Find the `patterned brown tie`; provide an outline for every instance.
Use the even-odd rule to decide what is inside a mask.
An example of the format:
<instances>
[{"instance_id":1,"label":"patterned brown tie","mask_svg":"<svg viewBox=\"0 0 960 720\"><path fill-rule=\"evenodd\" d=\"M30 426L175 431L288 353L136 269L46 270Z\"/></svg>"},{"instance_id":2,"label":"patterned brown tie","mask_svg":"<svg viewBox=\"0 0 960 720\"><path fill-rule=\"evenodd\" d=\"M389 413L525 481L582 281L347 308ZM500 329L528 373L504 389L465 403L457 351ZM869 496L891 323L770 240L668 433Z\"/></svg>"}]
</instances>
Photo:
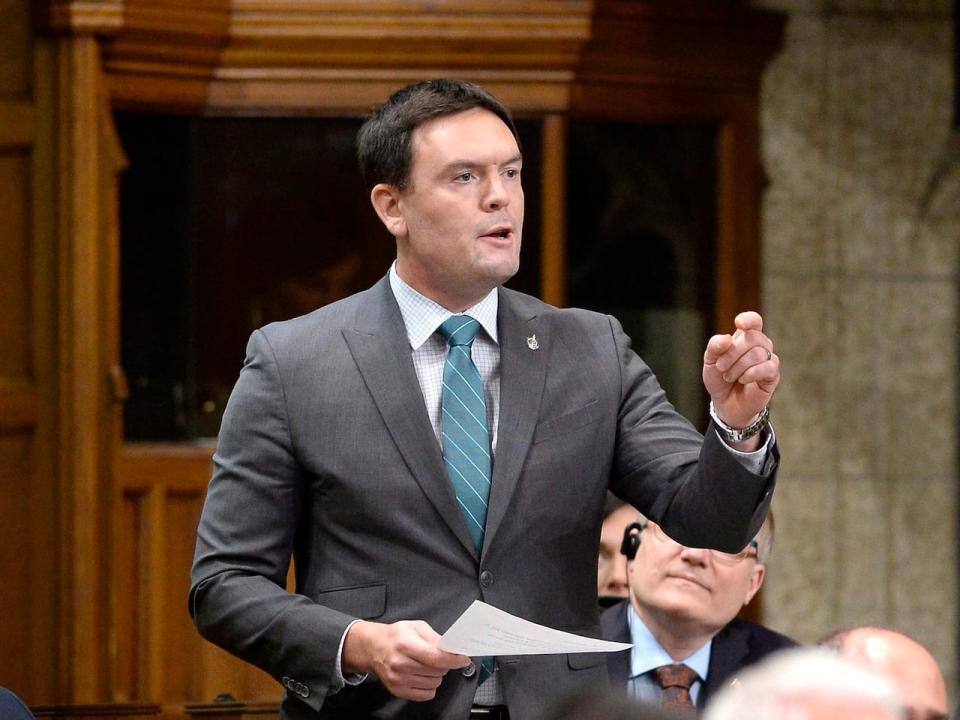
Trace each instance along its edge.
<instances>
[{"instance_id":1,"label":"patterned brown tie","mask_svg":"<svg viewBox=\"0 0 960 720\"><path fill-rule=\"evenodd\" d=\"M662 708L690 710L694 708L690 693L691 686L698 678L698 674L686 665L680 664L672 664L658 667L654 671L655 677L662 689Z\"/></svg>"}]
</instances>

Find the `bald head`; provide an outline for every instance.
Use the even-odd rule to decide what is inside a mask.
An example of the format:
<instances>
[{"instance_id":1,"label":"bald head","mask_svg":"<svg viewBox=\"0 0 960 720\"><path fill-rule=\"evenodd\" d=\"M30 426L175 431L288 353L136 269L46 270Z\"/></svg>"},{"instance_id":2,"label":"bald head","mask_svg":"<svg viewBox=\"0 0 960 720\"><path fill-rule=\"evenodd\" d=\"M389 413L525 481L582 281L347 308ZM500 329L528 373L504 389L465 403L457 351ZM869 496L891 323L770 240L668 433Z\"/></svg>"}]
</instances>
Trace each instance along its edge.
<instances>
[{"instance_id":1,"label":"bald head","mask_svg":"<svg viewBox=\"0 0 960 720\"><path fill-rule=\"evenodd\" d=\"M944 720L948 718L945 682L936 660L922 645L907 636L892 630L874 627L859 627L835 635L823 643L838 650L847 659L870 668L891 678L895 683L909 712L909 720Z\"/></svg>"},{"instance_id":2,"label":"bald head","mask_svg":"<svg viewBox=\"0 0 960 720\"><path fill-rule=\"evenodd\" d=\"M891 680L821 648L795 648L774 653L739 673L736 684L728 685L712 696L703 716L703 720L905 720L906 716L898 693Z\"/></svg>"}]
</instances>

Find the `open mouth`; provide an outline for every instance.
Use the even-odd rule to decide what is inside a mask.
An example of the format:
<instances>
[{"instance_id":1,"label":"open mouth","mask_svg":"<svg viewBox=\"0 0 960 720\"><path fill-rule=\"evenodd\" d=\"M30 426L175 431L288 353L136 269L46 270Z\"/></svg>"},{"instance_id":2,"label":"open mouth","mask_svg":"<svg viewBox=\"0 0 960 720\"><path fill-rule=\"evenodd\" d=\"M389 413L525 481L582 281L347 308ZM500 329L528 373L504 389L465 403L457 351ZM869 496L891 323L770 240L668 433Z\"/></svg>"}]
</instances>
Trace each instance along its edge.
<instances>
[{"instance_id":1,"label":"open mouth","mask_svg":"<svg viewBox=\"0 0 960 720\"><path fill-rule=\"evenodd\" d=\"M481 237L488 237L500 239L507 239L512 235L512 231L510 227L495 227Z\"/></svg>"}]
</instances>

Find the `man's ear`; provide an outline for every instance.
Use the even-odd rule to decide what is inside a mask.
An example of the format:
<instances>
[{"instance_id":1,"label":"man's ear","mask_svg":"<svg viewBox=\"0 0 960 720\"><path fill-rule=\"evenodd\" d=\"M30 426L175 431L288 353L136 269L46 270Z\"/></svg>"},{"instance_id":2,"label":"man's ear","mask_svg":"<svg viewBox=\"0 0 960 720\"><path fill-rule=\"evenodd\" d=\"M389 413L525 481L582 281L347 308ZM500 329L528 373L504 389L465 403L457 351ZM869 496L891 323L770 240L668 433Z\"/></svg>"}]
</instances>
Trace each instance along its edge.
<instances>
[{"instance_id":1,"label":"man's ear","mask_svg":"<svg viewBox=\"0 0 960 720\"><path fill-rule=\"evenodd\" d=\"M375 210L389 232L396 238L400 238L406 235L406 224L400 206L401 192L395 186L384 183L378 183L371 191L371 201Z\"/></svg>"},{"instance_id":2,"label":"man's ear","mask_svg":"<svg viewBox=\"0 0 960 720\"><path fill-rule=\"evenodd\" d=\"M765 566L756 562L752 569L748 588L743 605L745 606L750 603L753 598L759 590L762 585L765 574Z\"/></svg>"}]
</instances>

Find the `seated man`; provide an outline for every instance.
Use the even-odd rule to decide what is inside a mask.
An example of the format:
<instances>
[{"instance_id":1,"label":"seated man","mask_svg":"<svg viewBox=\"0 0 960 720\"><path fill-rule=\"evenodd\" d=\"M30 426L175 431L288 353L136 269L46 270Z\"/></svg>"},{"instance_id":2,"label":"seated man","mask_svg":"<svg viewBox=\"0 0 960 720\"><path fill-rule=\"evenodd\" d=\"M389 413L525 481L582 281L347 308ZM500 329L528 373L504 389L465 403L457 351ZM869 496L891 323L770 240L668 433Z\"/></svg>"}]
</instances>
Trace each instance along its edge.
<instances>
[{"instance_id":1,"label":"seated man","mask_svg":"<svg viewBox=\"0 0 960 720\"><path fill-rule=\"evenodd\" d=\"M629 596L626 571L626 562L619 552L625 528L636 519L639 511L608 492L604 508L604 516L602 524L598 557L598 596L600 607L606 608Z\"/></svg>"},{"instance_id":2,"label":"seated man","mask_svg":"<svg viewBox=\"0 0 960 720\"><path fill-rule=\"evenodd\" d=\"M909 720L948 720L947 695L944 678L935 659L924 647L914 640L896 631L872 626L866 626L835 632L819 644L835 650L852 662L869 668L890 678L897 687L907 711Z\"/></svg>"},{"instance_id":3,"label":"seated man","mask_svg":"<svg viewBox=\"0 0 960 720\"><path fill-rule=\"evenodd\" d=\"M793 640L759 625L734 618L740 609L750 602L762 584L773 541L773 515L768 515L756 537L742 552L734 554L682 546L670 539L659 526L643 518L627 527L620 550L626 556L630 597L603 612L600 622L605 639L633 643L633 649L608 655L608 667L614 687L622 687L635 697L669 707L703 707L712 692L733 681L738 671L777 649L797 645Z\"/></svg>"}]
</instances>

